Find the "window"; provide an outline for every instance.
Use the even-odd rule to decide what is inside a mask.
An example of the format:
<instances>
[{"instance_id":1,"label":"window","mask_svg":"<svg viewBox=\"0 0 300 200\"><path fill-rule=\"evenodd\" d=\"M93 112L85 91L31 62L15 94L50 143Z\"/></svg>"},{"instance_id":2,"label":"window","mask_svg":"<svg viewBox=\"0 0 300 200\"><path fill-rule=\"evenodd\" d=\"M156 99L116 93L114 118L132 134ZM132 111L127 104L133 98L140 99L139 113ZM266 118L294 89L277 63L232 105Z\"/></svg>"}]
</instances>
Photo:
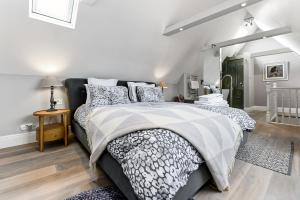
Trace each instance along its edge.
<instances>
[{"instance_id":1,"label":"window","mask_svg":"<svg viewBox=\"0 0 300 200\"><path fill-rule=\"evenodd\" d=\"M58 25L64 26L70 28L75 28L75 26L77 15L78 10L79 0L29 0L29 16L32 18L40 20Z\"/></svg>"}]
</instances>

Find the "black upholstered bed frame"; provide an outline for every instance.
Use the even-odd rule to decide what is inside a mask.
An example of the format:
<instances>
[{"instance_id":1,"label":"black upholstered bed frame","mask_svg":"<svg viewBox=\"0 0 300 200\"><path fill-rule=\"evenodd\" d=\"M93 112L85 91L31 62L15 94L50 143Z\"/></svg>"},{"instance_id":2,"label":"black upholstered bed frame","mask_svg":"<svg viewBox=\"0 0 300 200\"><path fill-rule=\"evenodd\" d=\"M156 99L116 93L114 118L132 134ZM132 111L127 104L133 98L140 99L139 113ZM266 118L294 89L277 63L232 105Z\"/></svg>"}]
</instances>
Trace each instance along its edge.
<instances>
[{"instance_id":1,"label":"black upholstered bed frame","mask_svg":"<svg viewBox=\"0 0 300 200\"><path fill-rule=\"evenodd\" d=\"M87 79L75 79L74 78L65 80L65 85L67 89L67 93L69 100L69 107L71 111L71 123L72 130L76 137L87 151L90 152L85 131L73 118L75 112L77 108L81 105L85 103L86 99L86 92L84 84L87 84ZM97 163L108 176L120 190L128 200L138 200L128 179L123 172L121 165L106 151L102 155L98 160ZM178 191L174 199L177 200L184 200L191 199L196 193L211 177L211 175L205 163L200 165L199 169L191 174L189 178L188 183ZM118 81L118 86L123 86L127 87L127 81Z\"/></svg>"}]
</instances>

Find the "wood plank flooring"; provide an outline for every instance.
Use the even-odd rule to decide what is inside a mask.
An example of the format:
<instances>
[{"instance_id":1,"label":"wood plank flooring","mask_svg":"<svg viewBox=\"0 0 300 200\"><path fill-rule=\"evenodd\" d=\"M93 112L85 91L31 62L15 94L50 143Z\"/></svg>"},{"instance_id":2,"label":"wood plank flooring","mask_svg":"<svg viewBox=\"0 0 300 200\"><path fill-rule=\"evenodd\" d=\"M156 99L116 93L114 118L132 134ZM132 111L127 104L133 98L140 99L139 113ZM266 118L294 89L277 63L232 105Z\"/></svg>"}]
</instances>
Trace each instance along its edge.
<instances>
[{"instance_id":1,"label":"wood plank flooring","mask_svg":"<svg viewBox=\"0 0 300 200\"><path fill-rule=\"evenodd\" d=\"M238 160L236 160L235 166L232 174L230 178L231 187L228 192L219 193L206 186L195 196L195 199L200 200L300 200L300 127L296 127L271 124L265 122L265 112L253 112L249 114L257 121L257 126L255 134L259 134L281 138L281 139L294 141L294 155L292 171L292 175L288 176L260 167Z\"/></svg>"},{"instance_id":2,"label":"wood plank flooring","mask_svg":"<svg viewBox=\"0 0 300 200\"><path fill-rule=\"evenodd\" d=\"M31 144L10 148L0 150L0 199L7 200L21 199L26 200L36 199L51 200L62 199L99 186L104 186L111 185L110 181L100 169L98 169L99 178L96 182L92 182L88 165L88 155L83 149L75 140L71 138L71 143L68 147L64 147L62 142L56 142L47 144L44 153L40 153L36 144ZM296 200L300 199L300 128L264 123L264 112L254 112L250 114L257 120L257 125L256 134L259 134L293 140L295 144L294 158L293 163L292 176L287 176L256 166L237 160L232 174L230 178L231 187L229 191L221 193L212 189L207 185L194 196L196 200L273 200Z\"/></svg>"}]
</instances>

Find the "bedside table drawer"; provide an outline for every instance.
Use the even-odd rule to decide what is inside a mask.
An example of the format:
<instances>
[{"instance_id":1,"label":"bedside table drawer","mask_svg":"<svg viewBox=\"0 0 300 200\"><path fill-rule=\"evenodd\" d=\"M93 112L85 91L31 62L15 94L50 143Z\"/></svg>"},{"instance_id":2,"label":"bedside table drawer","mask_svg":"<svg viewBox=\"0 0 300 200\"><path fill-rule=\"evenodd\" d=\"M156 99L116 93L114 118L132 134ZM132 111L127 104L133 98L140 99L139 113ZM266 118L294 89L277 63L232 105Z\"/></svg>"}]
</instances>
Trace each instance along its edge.
<instances>
[{"instance_id":1,"label":"bedside table drawer","mask_svg":"<svg viewBox=\"0 0 300 200\"><path fill-rule=\"evenodd\" d=\"M45 125L44 128L44 140L45 142L59 140L64 138L64 128L63 124L57 123L58 124L53 124ZM37 132L36 136L36 140L39 141L40 135L40 130L39 126L36 130Z\"/></svg>"}]
</instances>

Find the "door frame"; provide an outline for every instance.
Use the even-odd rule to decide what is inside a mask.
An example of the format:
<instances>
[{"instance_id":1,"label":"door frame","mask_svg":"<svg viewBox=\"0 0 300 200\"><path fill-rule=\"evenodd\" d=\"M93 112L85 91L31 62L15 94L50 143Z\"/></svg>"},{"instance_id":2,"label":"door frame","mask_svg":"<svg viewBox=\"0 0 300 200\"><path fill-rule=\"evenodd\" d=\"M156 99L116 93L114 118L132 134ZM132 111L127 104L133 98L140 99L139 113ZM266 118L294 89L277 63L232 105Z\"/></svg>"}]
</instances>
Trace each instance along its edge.
<instances>
[{"instance_id":1,"label":"door frame","mask_svg":"<svg viewBox=\"0 0 300 200\"><path fill-rule=\"evenodd\" d=\"M222 76L221 76L222 78L229 73L224 73L223 74L224 66L226 70L228 66L228 65L231 61L235 62L239 62L240 64L238 65L242 64L242 68L240 68L242 71L242 76L235 77L234 76L232 80L234 80L242 78L242 81L243 85L241 88L235 84L238 84L235 82L230 86L234 86L232 85L236 86L232 88L239 87L235 89L241 89L243 94L241 95L242 101L241 100L240 104L235 105L236 106L238 105L238 108L245 108L245 73L245 60L243 57L239 58L235 57L226 57L223 62L222 65L222 73L221 71ZM230 104L232 107L234 103L232 102L236 102L235 101L233 97L231 102L231 99L230 100ZM234 91L233 89L231 92L230 90L230 97L231 97L231 93L235 92ZM221 79L222 85L224 80ZM238 78L239 77L241 78Z\"/></svg>"},{"instance_id":2,"label":"door frame","mask_svg":"<svg viewBox=\"0 0 300 200\"><path fill-rule=\"evenodd\" d=\"M249 93L250 87L248 78L251 78L247 76L251 75L250 74L249 66L247 64L248 57L244 55L237 55L239 56L235 56L234 59L243 59L243 68L244 74L243 72L244 84L244 92L243 97L244 109L245 109L249 106L246 101L247 98L251 98L246 95ZM222 81L223 75L222 71L223 65L223 56L222 58L223 53L223 49L221 47L219 50L219 72L220 82L219 87L220 85L220 89L222 92ZM250 102L250 99L249 100Z\"/></svg>"}]
</instances>

